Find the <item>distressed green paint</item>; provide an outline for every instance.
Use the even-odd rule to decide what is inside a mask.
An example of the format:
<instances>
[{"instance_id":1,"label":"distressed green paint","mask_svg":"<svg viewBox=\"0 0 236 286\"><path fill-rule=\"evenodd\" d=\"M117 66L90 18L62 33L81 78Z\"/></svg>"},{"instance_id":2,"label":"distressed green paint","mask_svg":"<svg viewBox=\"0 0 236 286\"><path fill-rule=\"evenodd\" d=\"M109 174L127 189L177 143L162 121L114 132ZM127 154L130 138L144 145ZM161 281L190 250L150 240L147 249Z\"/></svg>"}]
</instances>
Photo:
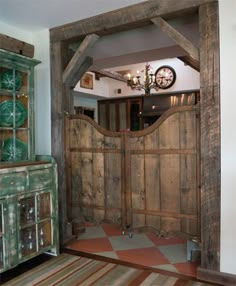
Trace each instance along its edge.
<instances>
[{"instance_id":1,"label":"distressed green paint","mask_svg":"<svg viewBox=\"0 0 236 286\"><path fill-rule=\"evenodd\" d=\"M27 88L26 92L28 97L28 142L26 142L28 147L28 160L35 160L35 144L34 111L34 67L41 62L40 61L33 59L14 53L0 49L0 66L5 68L19 71L27 74ZM13 90L10 93L13 99L17 99L17 91ZM17 128L12 128L13 138L16 134ZM4 90L0 90L0 96L4 94ZM4 128L0 128L0 132L4 132ZM1 155L1 149L0 154ZM0 157L1 162L1 156Z\"/></svg>"},{"instance_id":2,"label":"distressed green paint","mask_svg":"<svg viewBox=\"0 0 236 286\"><path fill-rule=\"evenodd\" d=\"M21 55L0 49L0 68L11 69L14 75L14 71L19 71L27 75L25 78L27 80L26 85L27 89L23 91L20 95L27 96L28 115L27 120L27 134L28 162L1 162L1 143L0 146L0 207L1 215L0 217L2 229L0 231L0 272L3 272L23 262L44 252L48 252L54 255L59 254L58 215L58 195L57 166L54 159L49 156L35 156L34 106L34 67L41 62ZM15 87L11 91L0 89L0 96L7 97L13 100L17 100L18 92ZM12 127L7 128L0 127L0 134L7 136L11 131L11 136L16 138L18 128ZM42 213L49 208L45 215L39 213L40 205ZM49 201L45 200L49 197Z\"/></svg>"},{"instance_id":3,"label":"distressed green paint","mask_svg":"<svg viewBox=\"0 0 236 286\"><path fill-rule=\"evenodd\" d=\"M46 156L37 156L37 160L34 165L2 168L0 170L0 200L2 215L1 214L3 228L0 237L4 241L2 251L4 263L0 270L2 272L14 267L20 263L45 252L55 255L59 255L58 216L58 197L57 192L58 188L57 177L57 166L53 158ZM35 234L36 250L26 255L22 255L22 249L21 232L27 231L27 229L31 227L36 230ZM34 204L34 219L28 223L21 223L21 207L22 207L21 203L27 199L31 200ZM39 228L45 223L51 225L50 234L47 236L51 238L51 241L44 246L40 246ZM40 217L39 212L40 201L44 196L46 193L50 199L50 205L49 213L45 216ZM16 184L13 184L13 179Z\"/></svg>"}]
</instances>

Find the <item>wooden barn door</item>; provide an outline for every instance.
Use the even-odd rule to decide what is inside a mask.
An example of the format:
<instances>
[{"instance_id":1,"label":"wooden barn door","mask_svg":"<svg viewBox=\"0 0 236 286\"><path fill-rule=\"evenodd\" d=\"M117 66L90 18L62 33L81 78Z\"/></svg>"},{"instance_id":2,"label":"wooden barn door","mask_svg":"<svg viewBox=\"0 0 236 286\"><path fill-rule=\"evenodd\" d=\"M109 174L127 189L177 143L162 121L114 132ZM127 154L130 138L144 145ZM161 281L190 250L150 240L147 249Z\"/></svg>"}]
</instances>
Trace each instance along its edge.
<instances>
[{"instance_id":1,"label":"wooden barn door","mask_svg":"<svg viewBox=\"0 0 236 286\"><path fill-rule=\"evenodd\" d=\"M177 233L193 236L199 236L199 153L198 114L196 106L174 107L168 111L156 122L151 126L141 131L124 133L120 132L110 132L99 127L94 121L83 115L73 116L67 120L67 155L68 189L68 199L70 203L68 216L73 221L79 220L97 222L107 221L120 224L122 228L128 228L151 227L167 235Z\"/></svg>"}]
</instances>

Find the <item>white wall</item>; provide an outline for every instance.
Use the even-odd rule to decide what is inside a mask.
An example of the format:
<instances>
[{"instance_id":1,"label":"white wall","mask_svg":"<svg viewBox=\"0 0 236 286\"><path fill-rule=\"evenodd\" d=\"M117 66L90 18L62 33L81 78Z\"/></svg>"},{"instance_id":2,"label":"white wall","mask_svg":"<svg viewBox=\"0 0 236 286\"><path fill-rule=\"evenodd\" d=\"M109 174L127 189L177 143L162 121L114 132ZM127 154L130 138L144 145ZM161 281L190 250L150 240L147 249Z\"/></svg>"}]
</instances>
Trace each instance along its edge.
<instances>
[{"instance_id":1,"label":"white wall","mask_svg":"<svg viewBox=\"0 0 236 286\"><path fill-rule=\"evenodd\" d=\"M152 93L168 93L177 91L198 89L200 88L199 77L199 73L190 67L185 65L184 63L176 58L171 58L173 59L169 59L154 61L149 62L153 70L153 74L161 65L168 65L174 68L176 73L176 81L174 85L166 90L160 89L157 91L152 88ZM136 90L132 90L126 83L108 78L103 77L99 80L95 80L93 77L94 85L93 89L85 89L80 87L80 83L77 84L75 88L76 91L83 92L90 94L94 94L100 96L107 97L111 97L132 96L144 94L144 90L140 91ZM113 71L122 70L133 70L132 74L136 75L137 70L139 70L141 75L144 74L140 72L144 69L146 62L141 64L129 65L126 66L110 68L109 70ZM121 89L121 93L117 93L117 89Z\"/></svg>"},{"instance_id":2,"label":"white wall","mask_svg":"<svg viewBox=\"0 0 236 286\"><path fill-rule=\"evenodd\" d=\"M27 42L31 44L33 44L33 34L24 30L18 29L17 27L11 26L0 21L0 33L1 33L8 36L21 40Z\"/></svg>"},{"instance_id":3,"label":"white wall","mask_svg":"<svg viewBox=\"0 0 236 286\"><path fill-rule=\"evenodd\" d=\"M39 59L42 63L35 67L35 84L36 82L35 91L35 119L36 147L36 154L51 154L51 131L50 108L50 74L49 51L49 34L48 30L46 30L35 33L28 32L6 24L1 22L0 23L0 33L4 34L11 37L24 41L31 44L35 46L35 54L34 58Z\"/></svg>"},{"instance_id":4,"label":"white wall","mask_svg":"<svg viewBox=\"0 0 236 286\"><path fill-rule=\"evenodd\" d=\"M236 221L235 223L236 215L236 133L235 129L236 115L235 109L236 103L236 93L235 89L236 73L236 58L235 54L236 48L236 19L235 15L236 7L236 0L219 0L220 34L220 65L221 105L221 254L220 252L221 271L236 274L236 265L235 261L236 253Z\"/></svg>"},{"instance_id":5,"label":"white wall","mask_svg":"<svg viewBox=\"0 0 236 286\"><path fill-rule=\"evenodd\" d=\"M50 80L50 48L49 30L43 30L34 34L33 36L35 47L35 58L40 60L42 62L35 69L35 132L36 150L36 154L42 155L51 154L51 100L50 93L51 89Z\"/></svg>"},{"instance_id":6,"label":"white wall","mask_svg":"<svg viewBox=\"0 0 236 286\"><path fill-rule=\"evenodd\" d=\"M184 63L176 58L169 58L169 59L154 61L149 61L149 62L154 74L158 68L164 65L168 65L175 69L176 75L176 80L173 86L167 89L160 89L157 91L154 89L151 90L151 93L167 93L185 90L191 90L200 88L199 76L199 72L195 71L195 70L188 66L184 65ZM120 96L135 95L139 95L144 94L144 90L140 91L136 90L133 90L125 84L121 82L117 86L117 81L113 81L114 85L110 85L109 96L111 97ZM129 70L131 67L133 71L132 74L137 76L137 70L139 71L141 76L143 75L142 70L144 70L146 62L141 64L123 66L120 69L116 67L115 70ZM121 94L117 94L117 88L121 88ZM115 69L110 69L113 70Z\"/></svg>"}]
</instances>

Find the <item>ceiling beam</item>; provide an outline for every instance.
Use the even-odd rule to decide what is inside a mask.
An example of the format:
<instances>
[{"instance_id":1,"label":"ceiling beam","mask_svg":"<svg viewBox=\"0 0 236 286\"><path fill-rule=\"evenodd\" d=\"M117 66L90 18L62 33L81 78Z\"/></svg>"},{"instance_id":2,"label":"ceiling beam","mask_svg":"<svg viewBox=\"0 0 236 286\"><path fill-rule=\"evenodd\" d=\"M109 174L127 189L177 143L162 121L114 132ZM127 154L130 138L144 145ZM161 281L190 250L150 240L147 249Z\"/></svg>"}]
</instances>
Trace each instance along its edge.
<instances>
[{"instance_id":1,"label":"ceiling beam","mask_svg":"<svg viewBox=\"0 0 236 286\"><path fill-rule=\"evenodd\" d=\"M157 17L171 18L183 15L192 12L197 11L200 5L213 2L219 2L216 0L193 0L189 1L183 0L149 0L130 6L119 9L92 17L64 25L56 28L50 29L50 38L51 42L67 40L74 38L80 38L90 34L105 35L140 27L151 24L150 19Z\"/></svg>"},{"instance_id":2,"label":"ceiling beam","mask_svg":"<svg viewBox=\"0 0 236 286\"><path fill-rule=\"evenodd\" d=\"M200 62L198 61L196 61L191 58L187 55L188 56L179 56L178 59L185 63L187 65L191 67L197 71L200 72Z\"/></svg>"},{"instance_id":3,"label":"ceiling beam","mask_svg":"<svg viewBox=\"0 0 236 286\"><path fill-rule=\"evenodd\" d=\"M127 82L127 78L124 77L124 76L117 72L108 70L109 69L102 69L104 70L94 71L93 72L99 75L108 77L113 79L116 80L124 82Z\"/></svg>"},{"instance_id":4,"label":"ceiling beam","mask_svg":"<svg viewBox=\"0 0 236 286\"><path fill-rule=\"evenodd\" d=\"M62 76L63 82L67 85L73 86L75 80L78 82L80 78L83 74L83 71L82 66L87 68L84 71L85 72L92 63L92 58L88 56L89 50L95 43L98 39L100 37L94 34L93 34L85 37L85 38L77 50L65 69Z\"/></svg>"},{"instance_id":5,"label":"ceiling beam","mask_svg":"<svg viewBox=\"0 0 236 286\"><path fill-rule=\"evenodd\" d=\"M191 59L199 62L199 51L192 43L192 42L187 39L187 38L174 28L168 23L160 17L157 17L150 20L161 29L161 31L165 33L182 48L186 51Z\"/></svg>"}]
</instances>

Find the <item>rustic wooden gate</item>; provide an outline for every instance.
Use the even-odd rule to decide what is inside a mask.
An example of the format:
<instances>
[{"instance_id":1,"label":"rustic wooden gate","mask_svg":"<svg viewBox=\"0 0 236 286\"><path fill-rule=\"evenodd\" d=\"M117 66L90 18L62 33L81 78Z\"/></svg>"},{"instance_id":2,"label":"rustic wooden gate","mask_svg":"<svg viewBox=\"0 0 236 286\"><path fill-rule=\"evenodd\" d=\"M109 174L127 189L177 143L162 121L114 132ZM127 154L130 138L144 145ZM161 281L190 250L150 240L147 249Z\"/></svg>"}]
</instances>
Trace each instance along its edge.
<instances>
[{"instance_id":1,"label":"rustic wooden gate","mask_svg":"<svg viewBox=\"0 0 236 286\"><path fill-rule=\"evenodd\" d=\"M165 113L151 126L141 131L133 132L111 132L101 128L91 119L83 115L77 115L66 118L66 159L68 180L67 184L68 198L68 216L72 222L77 220L90 221L99 223L105 221L119 223L123 229L129 227L135 228L140 227L150 227L168 233L180 233L192 236L198 236L200 232L199 195L199 159L198 106L184 106L171 108Z\"/></svg>"}]
</instances>

